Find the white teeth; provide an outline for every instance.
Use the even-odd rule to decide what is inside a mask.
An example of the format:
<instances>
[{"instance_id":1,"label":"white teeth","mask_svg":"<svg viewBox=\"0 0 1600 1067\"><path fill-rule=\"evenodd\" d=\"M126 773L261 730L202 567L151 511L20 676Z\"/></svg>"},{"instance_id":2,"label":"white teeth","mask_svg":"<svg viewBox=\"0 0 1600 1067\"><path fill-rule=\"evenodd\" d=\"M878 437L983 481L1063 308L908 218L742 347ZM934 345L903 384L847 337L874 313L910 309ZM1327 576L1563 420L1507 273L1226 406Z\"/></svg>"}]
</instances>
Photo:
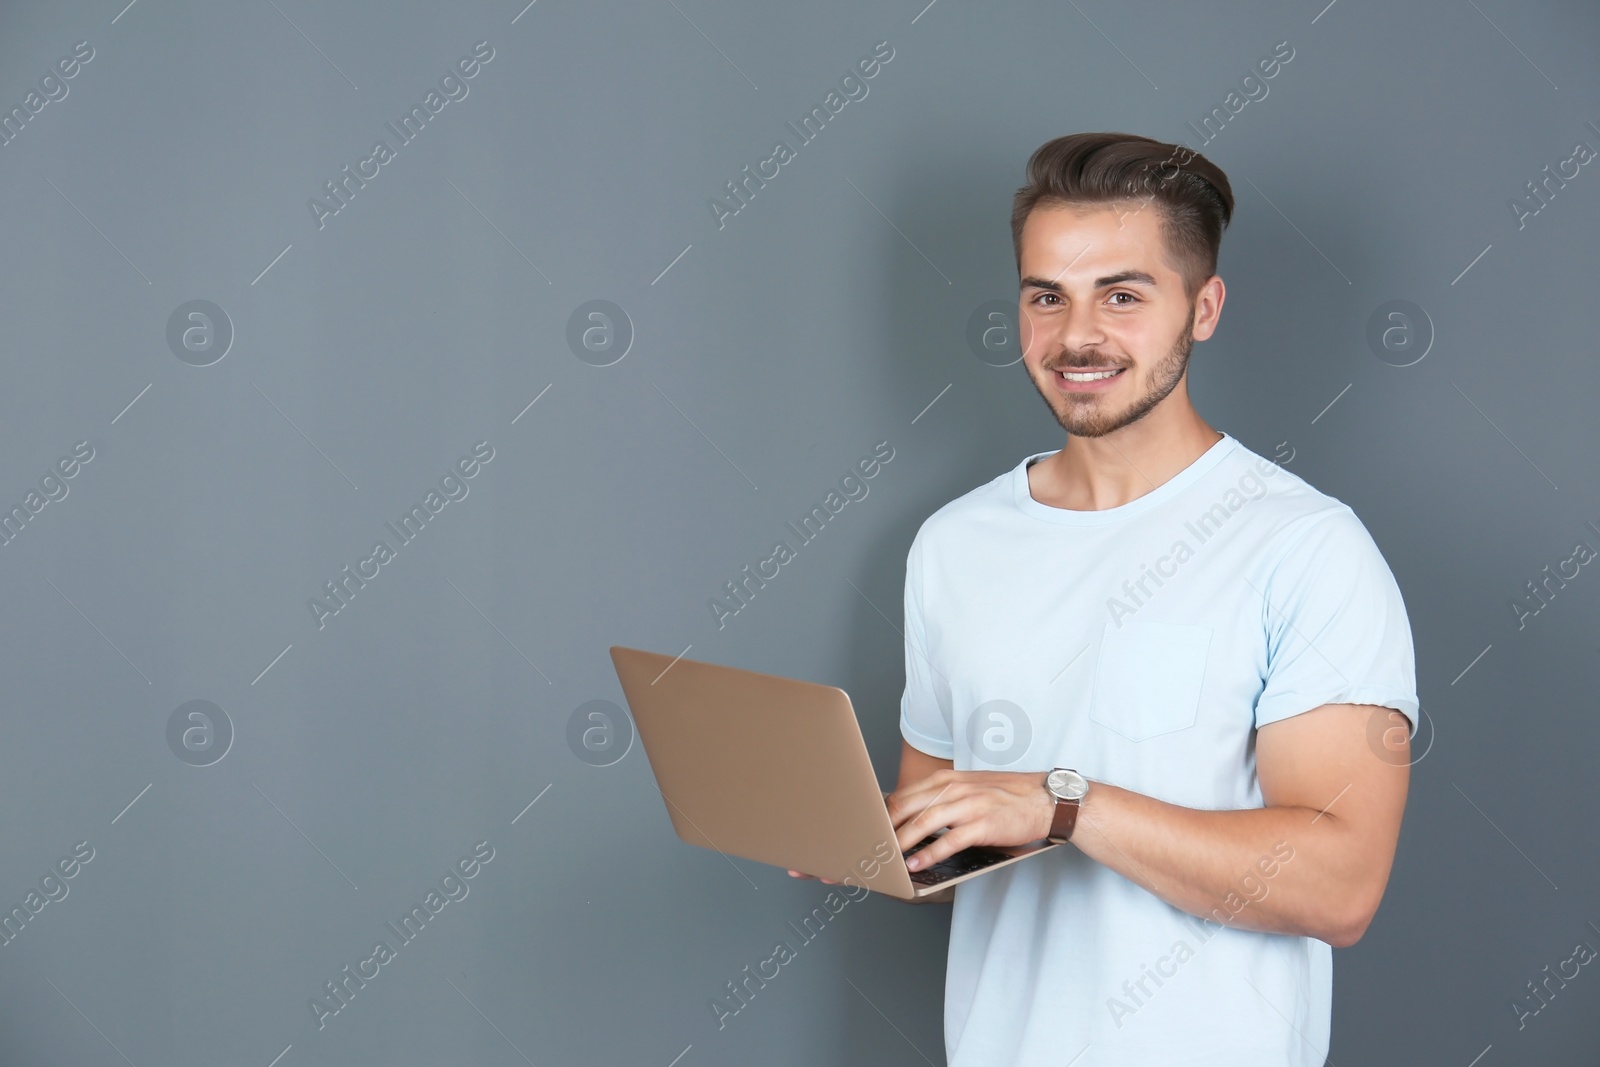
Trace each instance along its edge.
<instances>
[{"instance_id":1,"label":"white teeth","mask_svg":"<svg viewBox=\"0 0 1600 1067\"><path fill-rule=\"evenodd\" d=\"M1119 370L1097 372L1075 372L1067 371L1062 373L1067 380L1077 382L1086 382L1104 379L1110 377L1119 372Z\"/></svg>"}]
</instances>

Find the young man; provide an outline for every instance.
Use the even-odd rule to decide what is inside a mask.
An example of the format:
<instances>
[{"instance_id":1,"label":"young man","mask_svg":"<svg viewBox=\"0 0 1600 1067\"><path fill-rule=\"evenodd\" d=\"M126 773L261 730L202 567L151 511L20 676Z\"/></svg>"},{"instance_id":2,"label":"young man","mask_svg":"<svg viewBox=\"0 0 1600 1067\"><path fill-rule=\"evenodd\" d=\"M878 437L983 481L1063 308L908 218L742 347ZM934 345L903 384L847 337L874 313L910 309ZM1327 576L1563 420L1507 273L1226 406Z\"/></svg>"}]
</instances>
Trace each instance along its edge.
<instances>
[{"instance_id":1,"label":"young man","mask_svg":"<svg viewBox=\"0 0 1600 1067\"><path fill-rule=\"evenodd\" d=\"M1068 438L941 508L922 525L907 555L902 769L889 805L902 851L943 826L951 829L909 862L925 867L966 846L1064 839L1071 845L955 887L946 987L945 1040L951 1067L1322 1066L1329 1043L1332 947L1354 944L1370 924L1388 880L1408 784L1407 734L1418 716L1412 637L1400 592L1379 550L1350 508L1208 425L1189 401L1186 374L1191 345L1215 332L1226 292L1215 262L1234 199L1222 170L1186 148L1115 133L1063 136L1033 153L1013 211L1024 366Z\"/></svg>"}]
</instances>

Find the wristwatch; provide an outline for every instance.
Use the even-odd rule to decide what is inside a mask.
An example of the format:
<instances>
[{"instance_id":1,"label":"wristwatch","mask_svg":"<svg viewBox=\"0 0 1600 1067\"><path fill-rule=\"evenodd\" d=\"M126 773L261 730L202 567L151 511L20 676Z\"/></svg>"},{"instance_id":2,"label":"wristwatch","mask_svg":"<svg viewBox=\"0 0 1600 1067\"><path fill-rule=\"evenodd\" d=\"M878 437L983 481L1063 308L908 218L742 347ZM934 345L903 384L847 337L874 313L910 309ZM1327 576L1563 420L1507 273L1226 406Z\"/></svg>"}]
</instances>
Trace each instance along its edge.
<instances>
[{"instance_id":1,"label":"wristwatch","mask_svg":"<svg viewBox=\"0 0 1600 1067\"><path fill-rule=\"evenodd\" d=\"M1044 785L1055 802L1054 816L1046 841L1057 844L1067 843L1071 838L1082 801L1089 789L1089 781L1075 770L1066 768L1057 768L1049 772Z\"/></svg>"}]
</instances>

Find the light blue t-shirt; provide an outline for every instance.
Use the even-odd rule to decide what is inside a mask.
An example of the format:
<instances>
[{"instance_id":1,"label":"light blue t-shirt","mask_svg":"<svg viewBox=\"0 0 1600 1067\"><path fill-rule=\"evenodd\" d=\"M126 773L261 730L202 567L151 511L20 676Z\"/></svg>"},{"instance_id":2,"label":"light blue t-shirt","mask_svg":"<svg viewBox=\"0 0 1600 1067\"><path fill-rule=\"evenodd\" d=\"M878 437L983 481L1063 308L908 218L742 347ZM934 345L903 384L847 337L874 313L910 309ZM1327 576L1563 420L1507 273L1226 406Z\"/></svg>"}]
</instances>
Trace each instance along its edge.
<instances>
[{"instance_id":1,"label":"light blue t-shirt","mask_svg":"<svg viewBox=\"0 0 1600 1067\"><path fill-rule=\"evenodd\" d=\"M1174 804L1213 810L1263 807L1253 745L1257 728L1332 702L1396 708L1417 723L1413 641L1400 591L1378 548L1351 509L1226 435L1189 466L1148 494L1103 511L1065 511L1032 499L1025 470L1045 452L942 507L923 523L908 553L905 596L906 656L900 732L912 746L961 768L1039 772L1058 766ZM964 883L955 890L945 996L945 1038L950 1067L1176 1067L1180 1065L1322 1067L1327 1049L1331 1011L1331 946L1311 938L1240 930L1188 915L1069 846ZM1221 919L1272 892L1272 877L1293 861L1294 842L1282 842L1239 873L1237 895L1219 902Z\"/></svg>"}]
</instances>

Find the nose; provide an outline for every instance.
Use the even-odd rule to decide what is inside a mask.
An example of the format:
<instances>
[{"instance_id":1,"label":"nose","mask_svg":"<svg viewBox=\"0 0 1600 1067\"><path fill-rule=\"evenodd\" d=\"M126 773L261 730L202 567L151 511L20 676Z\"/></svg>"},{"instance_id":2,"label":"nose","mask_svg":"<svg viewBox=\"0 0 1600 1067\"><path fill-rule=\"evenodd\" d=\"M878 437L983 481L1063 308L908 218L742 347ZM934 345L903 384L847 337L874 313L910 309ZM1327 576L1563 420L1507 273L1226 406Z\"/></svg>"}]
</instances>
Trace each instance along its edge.
<instances>
[{"instance_id":1,"label":"nose","mask_svg":"<svg viewBox=\"0 0 1600 1067\"><path fill-rule=\"evenodd\" d=\"M1072 301L1047 313L1038 312L1025 308L1023 331L1024 352L1042 360L1059 351L1063 351L1094 359L1096 355L1095 349L1106 341L1106 334L1092 304Z\"/></svg>"}]
</instances>

